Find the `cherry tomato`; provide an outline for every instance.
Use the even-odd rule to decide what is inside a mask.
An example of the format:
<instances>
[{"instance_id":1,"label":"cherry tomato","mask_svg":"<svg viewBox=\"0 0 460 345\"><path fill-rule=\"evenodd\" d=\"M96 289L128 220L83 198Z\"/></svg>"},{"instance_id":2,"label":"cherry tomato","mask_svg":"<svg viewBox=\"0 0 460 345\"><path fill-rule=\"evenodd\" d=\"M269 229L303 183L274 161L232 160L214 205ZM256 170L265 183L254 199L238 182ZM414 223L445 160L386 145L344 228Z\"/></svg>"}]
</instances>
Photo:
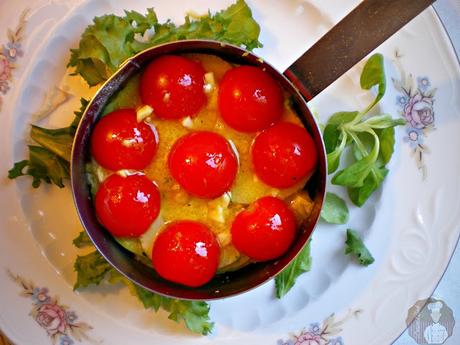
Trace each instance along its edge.
<instances>
[{"instance_id":1,"label":"cherry tomato","mask_svg":"<svg viewBox=\"0 0 460 345\"><path fill-rule=\"evenodd\" d=\"M317 164L317 153L314 141L305 128L295 124L287 122L279 122L260 133L256 138L252 146L252 158L254 169L256 174L262 181L271 186L277 188L285 188L293 186L304 178L310 176L313 172Z\"/></svg>"},{"instance_id":2,"label":"cherry tomato","mask_svg":"<svg viewBox=\"0 0 460 345\"><path fill-rule=\"evenodd\" d=\"M241 66L232 69L225 74L219 86L218 105L220 113L225 122L232 128L242 132L254 132L262 130L279 120L282 115L283 109L283 94L281 88L273 78L266 72L256 67L250 66Z\"/></svg>"},{"instance_id":3,"label":"cherry tomato","mask_svg":"<svg viewBox=\"0 0 460 345\"><path fill-rule=\"evenodd\" d=\"M168 280L188 286L193 287L201 286L211 280L217 271L220 254L220 247L215 236L209 228L201 223L193 221L177 221L167 225L158 235L154 243L152 254L152 260L153 266L160 276Z\"/></svg>"},{"instance_id":4,"label":"cherry tomato","mask_svg":"<svg viewBox=\"0 0 460 345\"><path fill-rule=\"evenodd\" d=\"M156 116L167 119L178 119L187 116L195 116L207 102L207 98L204 92L204 76L205 72L202 66L197 62L180 56L166 55L154 60L148 65L141 78L140 85L140 95L143 103L152 106Z\"/></svg>"},{"instance_id":5,"label":"cherry tomato","mask_svg":"<svg viewBox=\"0 0 460 345\"><path fill-rule=\"evenodd\" d=\"M91 140L91 151L93 156L102 167L113 170L128 169L135 169L139 170L144 168L152 161L157 149L157 139L156 130L144 122L138 123L136 119L136 112L132 109L121 109L108 114L101 119L96 125L92 133Z\"/></svg>"},{"instance_id":6,"label":"cherry tomato","mask_svg":"<svg viewBox=\"0 0 460 345\"><path fill-rule=\"evenodd\" d=\"M168 161L169 167L171 174L176 180L186 191L195 196L202 198L215 198L228 191L236 176L238 165L236 157L230 145L226 139L217 133L205 131L200 131L187 134L176 141L169 154Z\"/></svg>"},{"instance_id":7,"label":"cherry tomato","mask_svg":"<svg viewBox=\"0 0 460 345\"><path fill-rule=\"evenodd\" d=\"M294 240L296 232L296 226L295 217L293 213L281 199L274 197L268 196L259 199L252 204L249 208L239 213L233 221L231 229L233 245L242 253L254 260L259 261L264 261L274 259L280 256L286 252Z\"/></svg>"},{"instance_id":8,"label":"cherry tomato","mask_svg":"<svg viewBox=\"0 0 460 345\"><path fill-rule=\"evenodd\" d=\"M160 194L156 185L144 175L135 174L124 177L114 174L110 176L100 185L95 197L95 207L97 216L103 226L116 237L138 237L148 230L153 221L157 218L160 208Z\"/></svg>"}]
</instances>

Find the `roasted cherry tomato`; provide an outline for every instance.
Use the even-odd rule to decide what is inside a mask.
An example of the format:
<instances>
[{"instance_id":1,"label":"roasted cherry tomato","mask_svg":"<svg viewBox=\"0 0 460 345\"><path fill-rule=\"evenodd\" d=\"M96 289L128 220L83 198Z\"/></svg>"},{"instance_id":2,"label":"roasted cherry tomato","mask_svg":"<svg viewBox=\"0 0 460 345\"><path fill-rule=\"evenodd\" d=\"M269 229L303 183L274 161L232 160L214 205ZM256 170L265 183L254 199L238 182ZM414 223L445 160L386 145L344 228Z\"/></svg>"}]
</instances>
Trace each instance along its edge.
<instances>
[{"instance_id":1,"label":"roasted cherry tomato","mask_svg":"<svg viewBox=\"0 0 460 345\"><path fill-rule=\"evenodd\" d=\"M205 72L202 66L197 62L180 56L166 55L152 61L147 67L141 78L140 85L140 95L143 103L152 106L156 116L167 119L178 119L187 116L195 116L206 103L207 99L204 89L204 76Z\"/></svg>"},{"instance_id":2,"label":"roasted cherry tomato","mask_svg":"<svg viewBox=\"0 0 460 345\"><path fill-rule=\"evenodd\" d=\"M230 145L226 139L217 133L205 131L200 131L187 134L176 141L169 154L168 161L169 167L171 174L176 180L186 191L195 196L202 198L214 198L219 196L228 191L236 176L238 166L237 159Z\"/></svg>"},{"instance_id":3,"label":"roasted cherry tomato","mask_svg":"<svg viewBox=\"0 0 460 345\"><path fill-rule=\"evenodd\" d=\"M113 170L128 169L143 169L150 163L156 153L158 141L155 129L144 122L138 123L136 119L136 112L132 109L121 109L108 114L101 119L96 125L92 133L91 140L91 151L93 156L102 167Z\"/></svg>"},{"instance_id":4,"label":"roasted cherry tomato","mask_svg":"<svg viewBox=\"0 0 460 345\"><path fill-rule=\"evenodd\" d=\"M95 197L95 206L97 216L104 227L116 237L137 237L146 232L152 223L158 216L160 208L160 194L156 185L144 175L137 174L124 177L114 174L110 176L100 185Z\"/></svg>"},{"instance_id":5,"label":"roasted cherry tomato","mask_svg":"<svg viewBox=\"0 0 460 345\"><path fill-rule=\"evenodd\" d=\"M256 67L250 66L241 66L229 70L224 76L219 86L218 105L219 110L222 117L227 124L234 129L244 132L254 132L262 130L279 120L282 115L283 109L283 94L281 88L273 78L266 72Z\"/></svg>"},{"instance_id":6,"label":"roasted cherry tomato","mask_svg":"<svg viewBox=\"0 0 460 345\"><path fill-rule=\"evenodd\" d=\"M242 253L254 260L259 261L264 261L277 258L286 252L294 240L296 232L296 226L295 215L281 199L274 197L268 196L259 199L249 206L249 208L239 213L233 221L231 229L233 245Z\"/></svg>"},{"instance_id":7,"label":"roasted cherry tomato","mask_svg":"<svg viewBox=\"0 0 460 345\"><path fill-rule=\"evenodd\" d=\"M160 276L168 280L188 286L193 287L201 286L211 280L217 271L220 254L220 247L215 236L209 228L201 223L193 221L177 221L167 225L158 235L154 243L152 254L152 260L153 266Z\"/></svg>"},{"instance_id":8,"label":"roasted cherry tomato","mask_svg":"<svg viewBox=\"0 0 460 345\"><path fill-rule=\"evenodd\" d=\"M305 128L295 124L287 122L279 122L260 133L256 138L252 146L252 160L256 175L264 182L269 185L276 188L285 188L293 186L304 178L310 176L316 168L317 162L317 153L315 143Z\"/></svg>"}]
</instances>

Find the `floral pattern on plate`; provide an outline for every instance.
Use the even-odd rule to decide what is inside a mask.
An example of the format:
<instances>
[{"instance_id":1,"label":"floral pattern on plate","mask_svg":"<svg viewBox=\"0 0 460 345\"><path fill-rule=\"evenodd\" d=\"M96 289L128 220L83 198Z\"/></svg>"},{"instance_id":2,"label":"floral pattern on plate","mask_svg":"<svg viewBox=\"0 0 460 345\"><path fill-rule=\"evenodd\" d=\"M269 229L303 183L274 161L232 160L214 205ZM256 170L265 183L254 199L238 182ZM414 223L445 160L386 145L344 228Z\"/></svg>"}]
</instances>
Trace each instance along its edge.
<instances>
[{"instance_id":1,"label":"floral pattern on plate","mask_svg":"<svg viewBox=\"0 0 460 345\"><path fill-rule=\"evenodd\" d=\"M435 129L435 116L434 107L436 88L431 88L431 83L428 77L418 77L415 82L412 74L406 75L400 61L403 56L396 50L395 55L396 65L400 73L400 79L392 78L393 85L400 94L397 97L397 104L399 108L400 115L406 120L406 134L403 141L407 142L412 150L412 156L416 159L417 168L421 171L423 180L427 174L427 170L424 159L425 154L430 152L428 147L424 144L424 140L431 131Z\"/></svg>"},{"instance_id":2,"label":"floral pattern on plate","mask_svg":"<svg viewBox=\"0 0 460 345\"><path fill-rule=\"evenodd\" d=\"M45 287L37 287L32 282L25 279L8 271L9 276L22 287L21 296L31 298L32 302L32 309L30 314L39 326L43 328L51 339L53 344L66 345L71 345L75 344L75 340L80 342L84 339L91 340L86 333L93 328L88 324L84 322L78 322L78 317L77 313L66 306L59 303L57 297L50 297L49 290Z\"/></svg>"},{"instance_id":3,"label":"floral pattern on plate","mask_svg":"<svg viewBox=\"0 0 460 345\"><path fill-rule=\"evenodd\" d=\"M3 100L1 95L6 95L10 88L10 84L12 80L12 73L16 67L16 62L18 58L23 56L23 53L21 45L26 24L26 19L29 9L25 9L20 16L18 24L15 30L8 29L7 32L8 42L0 47L0 111L2 110Z\"/></svg>"},{"instance_id":4,"label":"floral pattern on plate","mask_svg":"<svg viewBox=\"0 0 460 345\"><path fill-rule=\"evenodd\" d=\"M351 317L356 317L363 311L357 310L348 313L343 319L336 320L335 314L331 314L328 318L323 321L321 325L318 323L314 323L310 324L309 328L301 330L298 334L292 334L288 340L279 339L276 345L345 345L345 343L340 335L342 331L342 327L347 320Z\"/></svg>"}]
</instances>

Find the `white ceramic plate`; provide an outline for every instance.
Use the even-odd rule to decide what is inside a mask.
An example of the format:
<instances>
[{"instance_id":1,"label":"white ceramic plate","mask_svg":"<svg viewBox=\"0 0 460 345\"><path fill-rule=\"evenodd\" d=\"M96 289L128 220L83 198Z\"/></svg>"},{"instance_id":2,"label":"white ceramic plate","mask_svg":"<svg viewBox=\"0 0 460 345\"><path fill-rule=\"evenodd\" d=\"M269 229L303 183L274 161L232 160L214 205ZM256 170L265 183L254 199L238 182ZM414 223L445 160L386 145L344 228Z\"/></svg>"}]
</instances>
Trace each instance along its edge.
<instances>
[{"instance_id":1,"label":"white ceramic plate","mask_svg":"<svg viewBox=\"0 0 460 345\"><path fill-rule=\"evenodd\" d=\"M379 111L405 117L409 123L397 130L396 149L384 187L362 208L351 207L351 217L347 226L318 225L312 245L313 270L299 278L294 288L281 300L275 299L273 281L241 296L211 303L211 317L215 324L214 334L206 337L194 336L182 326L169 321L163 311L157 314L147 311L122 287L92 288L76 293L71 290L75 276L72 265L77 252L71 242L81 229L73 204L69 188L59 189L48 185L35 191L26 177L12 182L3 177L0 185L0 327L16 344L71 344L81 337L84 343L126 344L162 343L169 344L367 344L388 344L405 329L407 311L418 300L429 297L451 257L460 232L460 158L458 154L460 125L459 66L447 36L433 10L429 9L376 50L386 57L388 87ZM186 6L179 0L137 1L94 0L90 1L17 1L0 4L0 41L5 48L0 58L0 108L2 122L0 140L0 170L4 177L14 162L25 158L28 129L50 90L64 84L71 87L69 99L40 124L48 126L67 125L78 102L78 84L65 77L70 48L77 45L79 36L95 15L121 13L123 8L141 11L153 5L162 20L169 18L179 23L188 9L203 14L209 7L214 11L226 7L231 1L188 1ZM262 28L261 40L265 47L255 52L282 71L360 1L320 0L299 0L279 1L247 0ZM373 97L367 92L361 91L358 83L362 62L312 101L311 106L324 122L334 111L363 109ZM346 226L360 232L377 261L367 269L358 266L342 253ZM13 29L8 38L7 28Z\"/></svg>"}]
</instances>

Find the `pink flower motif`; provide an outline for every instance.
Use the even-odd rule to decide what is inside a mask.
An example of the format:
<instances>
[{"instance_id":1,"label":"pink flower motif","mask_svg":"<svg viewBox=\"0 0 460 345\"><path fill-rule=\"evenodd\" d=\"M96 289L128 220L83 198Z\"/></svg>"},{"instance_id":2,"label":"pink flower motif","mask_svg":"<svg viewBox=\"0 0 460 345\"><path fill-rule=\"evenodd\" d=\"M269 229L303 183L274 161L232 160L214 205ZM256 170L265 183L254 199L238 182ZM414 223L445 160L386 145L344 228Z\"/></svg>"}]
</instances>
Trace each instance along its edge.
<instances>
[{"instance_id":1,"label":"pink flower motif","mask_svg":"<svg viewBox=\"0 0 460 345\"><path fill-rule=\"evenodd\" d=\"M65 311L61 307L56 304L43 304L38 310L36 317L37 323L46 330L49 335L52 336L58 333L64 333L67 327Z\"/></svg>"},{"instance_id":2,"label":"pink flower motif","mask_svg":"<svg viewBox=\"0 0 460 345\"><path fill-rule=\"evenodd\" d=\"M433 99L430 97L421 96L418 92L415 96L411 97L407 103L404 108L404 116L407 122L414 128L421 129L426 127L434 123Z\"/></svg>"},{"instance_id":3,"label":"pink flower motif","mask_svg":"<svg viewBox=\"0 0 460 345\"><path fill-rule=\"evenodd\" d=\"M296 338L296 342L295 340L294 345L324 345L327 343L326 342L320 335L309 332L303 332L297 337Z\"/></svg>"},{"instance_id":4,"label":"pink flower motif","mask_svg":"<svg viewBox=\"0 0 460 345\"><path fill-rule=\"evenodd\" d=\"M11 77L11 68L8 59L2 54L0 54L0 82L9 80Z\"/></svg>"}]
</instances>

